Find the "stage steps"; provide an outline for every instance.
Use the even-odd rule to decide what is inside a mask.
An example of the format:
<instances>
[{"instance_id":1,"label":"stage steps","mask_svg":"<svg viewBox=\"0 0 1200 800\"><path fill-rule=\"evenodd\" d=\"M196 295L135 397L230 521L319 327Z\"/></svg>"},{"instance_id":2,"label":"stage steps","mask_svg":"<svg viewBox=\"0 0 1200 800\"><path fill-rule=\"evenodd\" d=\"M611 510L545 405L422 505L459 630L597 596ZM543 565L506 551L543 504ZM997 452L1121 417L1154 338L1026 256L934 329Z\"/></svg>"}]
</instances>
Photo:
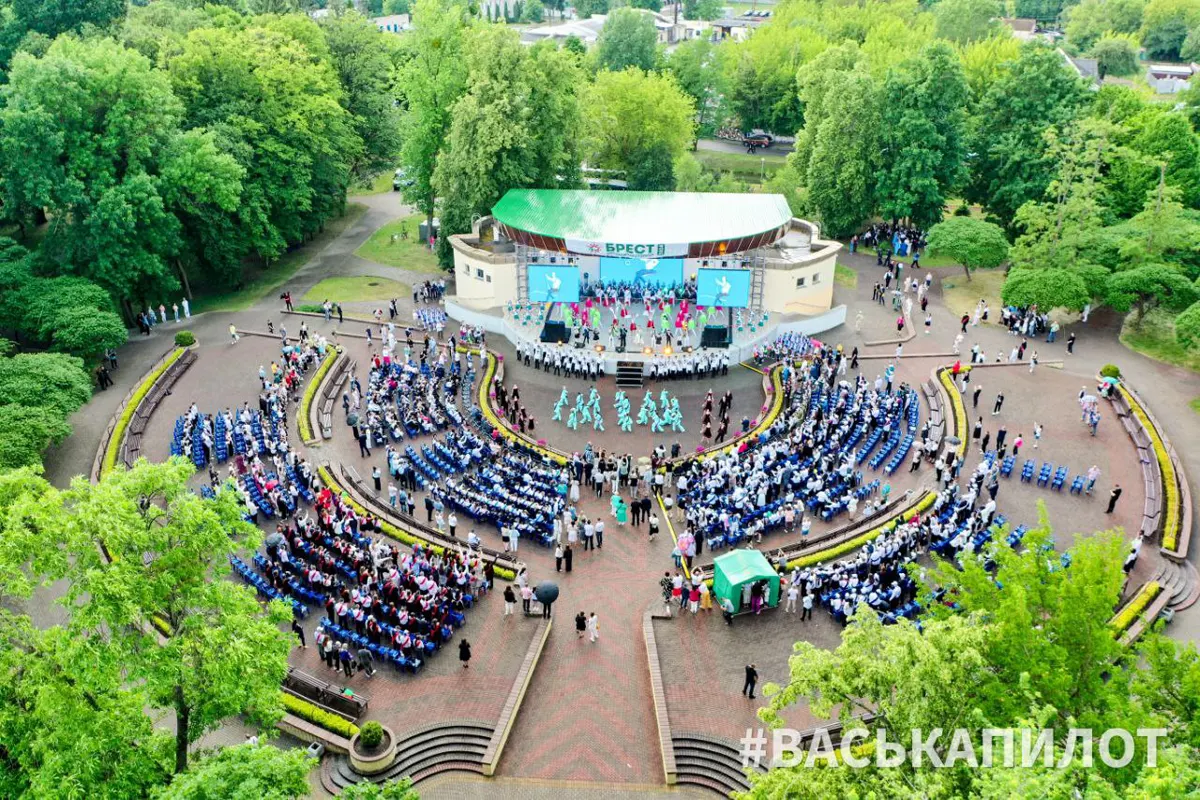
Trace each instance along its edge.
<instances>
[{"instance_id":1,"label":"stage steps","mask_svg":"<svg viewBox=\"0 0 1200 800\"><path fill-rule=\"evenodd\" d=\"M618 361L616 376L616 385L620 388L629 388L640 389L643 385L643 366L641 362L622 361Z\"/></svg>"}]
</instances>

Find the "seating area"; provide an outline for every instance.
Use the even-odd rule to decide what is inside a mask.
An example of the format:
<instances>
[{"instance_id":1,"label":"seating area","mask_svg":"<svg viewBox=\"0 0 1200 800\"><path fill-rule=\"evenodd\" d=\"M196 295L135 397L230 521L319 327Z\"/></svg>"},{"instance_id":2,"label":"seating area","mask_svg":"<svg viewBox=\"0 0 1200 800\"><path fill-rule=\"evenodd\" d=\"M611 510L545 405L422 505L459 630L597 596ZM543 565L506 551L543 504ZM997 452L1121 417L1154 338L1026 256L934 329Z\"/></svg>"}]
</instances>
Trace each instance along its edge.
<instances>
[{"instance_id":1,"label":"seating area","mask_svg":"<svg viewBox=\"0 0 1200 800\"><path fill-rule=\"evenodd\" d=\"M126 430L126 438L120 449L120 461L128 467L133 465L141 454L141 441L147 424L151 416L179 379L196 360L195 351L187 349L159 376L152 388L140 402L134 412Z\"/></svg>"}]
</instances>

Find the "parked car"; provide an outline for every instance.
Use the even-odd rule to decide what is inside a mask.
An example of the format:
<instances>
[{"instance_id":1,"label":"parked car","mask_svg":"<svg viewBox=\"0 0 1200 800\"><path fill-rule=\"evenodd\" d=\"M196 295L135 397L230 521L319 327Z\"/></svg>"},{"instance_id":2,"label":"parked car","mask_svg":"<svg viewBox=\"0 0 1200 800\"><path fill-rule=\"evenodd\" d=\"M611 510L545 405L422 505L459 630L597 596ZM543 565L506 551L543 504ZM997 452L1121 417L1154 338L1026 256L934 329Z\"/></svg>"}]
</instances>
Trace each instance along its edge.
<instances>
[{"instance_id":1,"label":"parked car","mask_svg":"<svg viewBox=\"0 0 1200 800\"><path fill-rule=\"evenodd\" d=\"M393 191L399 191L403 188L408 187L413 185L415 181L407 177L406 172L403 168L395 170L393 181Z\"/></svg>"},{"instance_id":2,"label":"parked car","mask_svg":"<svg viewBox=\"0 0 1200 800\"><path fill-rule=\"evenodd\" d=\"M748 153L753 153L760 148L769 148L773 142L773 138L769 134L761 133L746 134L743 138L743 143L746 147Z\"/></svg>"}]
</instances>

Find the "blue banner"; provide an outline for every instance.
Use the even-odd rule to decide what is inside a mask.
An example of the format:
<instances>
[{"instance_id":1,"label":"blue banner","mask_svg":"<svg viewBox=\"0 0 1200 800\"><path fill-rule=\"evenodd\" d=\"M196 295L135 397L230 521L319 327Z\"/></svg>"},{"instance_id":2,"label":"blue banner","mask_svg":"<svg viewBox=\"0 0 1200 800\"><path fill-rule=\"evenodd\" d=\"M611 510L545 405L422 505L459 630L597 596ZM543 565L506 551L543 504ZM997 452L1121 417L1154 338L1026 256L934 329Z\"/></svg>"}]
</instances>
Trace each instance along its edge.
<instances>
[{"instance_id":1,"label":"blue banner","mask_svg":"<svg viewBox=\"0 0 1200 800\"><path fill-rule=\"evenodd\" d=\"M734 269L699 269L697 273L697 304L701 306L717 306L737 308L749 306L751 275L750 270Z\"/></svg>"},{"instance_id":2,"label":"blue banner","mask_svg":"<svg viewBox=\"0 0 1200 800\"><path fill-rule=\"evenodd\" d=\"M529 299L534 302L577 302L580 298L580 279L578 267L563 265L528 265L528 289Z\"/></svg>"}]
</instances>

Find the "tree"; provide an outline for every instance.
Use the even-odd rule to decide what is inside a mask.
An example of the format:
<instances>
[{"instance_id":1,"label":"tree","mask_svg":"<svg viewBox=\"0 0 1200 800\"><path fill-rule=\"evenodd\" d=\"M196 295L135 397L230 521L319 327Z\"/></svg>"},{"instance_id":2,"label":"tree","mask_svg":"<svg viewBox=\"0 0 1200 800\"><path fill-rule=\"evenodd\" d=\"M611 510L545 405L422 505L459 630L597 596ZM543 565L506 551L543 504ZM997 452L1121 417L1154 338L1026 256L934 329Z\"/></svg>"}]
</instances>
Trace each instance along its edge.
<instances>
[{"instance_id":1,"label":"tree","mask_svg":"<svg viewBox=\"0 0 1200 800\"><path fill-rule=\"evenodd\" d=\"M586 47L578 37L572 34L567 36L563 41L563 49L577 56L584 56L587 52Z\"/></svg>"},{"instance_id":2,"label":"tree","mask_svg":"<svg viewBox=\"0 0 1200 800\"><path fill-rule=\"evenodd\" d=\"M1081 309L1091 301L1092 295L1083 279L1078 273L1063 269L1050 268L1046 269L1014 269L1007 275L1002 291L1002 298L1005 304L1021 307L1037 306L1044 313L1054 308Z\"/></svg>"},{"instance_id":3,"label":"tree","mask_svg":"<svg viewBox=\"0 0 1200 800\"><path fill-rule=\"evenodd\" d=\"M34 31L52 39L62 33L82 31L87 25L102 29L107 28L125 16L126 3L120 0L61 0L50 2L43 0L12 0L10 7L13 15L13 24L22 32Z\"/></svg>"},{"instance_id":4,"label":"tree","mask_svg":"<svg viewBox=\"0 0 1200 800\"><path fill-rule=\"evenodd\" d=\"M724 74L715 46L706 37L687 40L677 45L674 51L669 54L666 65L667 69L675 78L680 88L692 98L697 110L697 126L700 132L711 132L718 117L718 107L725 93Z\"/></svg>"},{"instance_id":5,"label":"tree","mask_svg":"<svg viewBox=\"0 0 1200 800\"><path fill-rule=\"evenodd\" d=\"M1063 0L1014 0L1014 15L1019 18L1032 18L1044 22L1053 22L1060 16L1063 6Z\"/></svg>"},{"instance_id":6,"label":"tree","mask_svg":"<svg viewBox=\"0 0 1200 800\"><path fill-rule=\"evenodd\" d=\"M570 5L575 9L576 16L580 19L587 19L595 15L604 15L608 13L610 8L609 0L578 0Z\"/></svg>"},{"instance_id":7,"label":"tree","mask_svg":"<svg viewBox=\"0 0 1200 800\"><path fill-rule=\"evenodd\" d=\"M709 21L717 19L722 15L722 7L719 0L683 0L683 17L688 20L697 21L702 20Z\"/></svg>"},{"instance_id":8,"label":"tree","mask_svg":"<svg viewBox=\"0 0 1200 800\"><path fill-rule=\"evenodd\" d=\"M1169 311L1183 311L1200 298L1200 290L1176 268L1162 264L1147 264L1113 273L1109 278L1104 288L1105 301L1115 310L1122 313L1135 309L1134 327L1140 327L1147 313L1160 306Z\"/></svg>"},{"instance_id":9,"label":"tree","mask_svg":"<svg viewBox=\"0 0 1200 800\"><path fill-rule=\"evenodd\" d=\"M887 219L907 219L925 229L942 219L946 197L964 178L966 115L968 92L965 77L957 58L948 45L939 42L926 47L918 57L889 72L880 106L883 128L880 138L880 169L876 191L880 213Z\"/></svg>"},{"instance_id":10,"label":"tree","mask_svg":"<svg viewBox=\"0 0 1200 800\"><path fill-rule=\"evenodd\" d=\"M608 16L598 38L597 61L602 69L621 71L631 67L648 71L654 69L658 60L657 45L657 35L652 16L634 8L620 8L612 11Z\"/></svg>"},{"instance_id":11,"label":"tree","mask_svg":"<svg viewBox=\"0 0 1200 800\"><path fill-rule=\"evenodd\" d=\"M1097 61L1099 76L1101 80L1108 75L1125 76L1137 73L1137 46L1129 35L1111 34L1103 37L1092 47L1091 54Z\"/></svg>"},{"instance_id":12,"label":"tree","mask_svg":"<svg viewBox=\"0 0 1200 800\"><path fill-rule=\"evenodd\" d=\"M1181 58L1186 61L1191 62L1200 59L1200 26L1197 26L1189 32L1181 48Z\"/></svg>"},{"instance_id":13,"label":"tree","mask_svg":"<svg viewBox=\"0 0 1200 800\"><path fill-rule=\"evenodd\" d=\"M963 46L971 42L987 39L997 33L1000 23L1001 9L998 0L942 0L934 7L935 27L936 36Z\"/></svg>"},{"instance_id":14,"label":"tree","mask_svg":"<svg viewBox=\"0 0 1200 800\"><path fill-rule=\"evenodd\" d=\"M295 800L308 796L310 789L306 775L317 764L304 750L282 750L275 747L244 744L226 747L195 765L187 772L177 776L168 787L156 796L156 800L207 800L221 798L232 800Z\"/></svg>"},{"instance_id":15,"label":"tree","mask_svg":"<svg viewBox=\"0 0 1200 800\"><path fill-rule=\"evenodd\" d=\"M656 142L650 146L648 150L636 154L632 165L627 174L628 189L643 191L671 191L675 186L675 180L672 154L663 142Z\"/></svg>"},{"instance_id":16,"label":"tree","mask_svg":"<svg viewBox=\"0 0 1200 800\"><path fill-rule=\"evenodd\" d=\"M545 8L540 0L526 0L526 4L522 10L521 22L526 23L541 23L544 19Z\"/></svg>"},{"instance_id":17,"label":"tree","mask_svg":"<svg viewBox=\"0 0 1200 800\"><path fill-rule=\"evenodd\" d=\"M419 800L418 792L412 787L411 778L392 779L382 784L363 782L347 786L339 796L349 800Z\"/></svg>"},{"instance_id":18,"label":"tree","mask_svg":"<svg viewBox=\"0 0 1200 800\"><path fill-rule=\"evenodd\" d=\"M1082 2L1068 7L1065 13L1066 22L1065 31L1069 44L1079 52L1087 52L1101 38L1108 32L1130 34L1137 33L1141 27L1145 0L1082 0Z\"/></svg>"},{"instance_id":19,"label":"tree","mask_svg":"<svg viewBox=\"0 0 1200 800\"><path fill-rule=\"evenodd\" d=\"M92 392L91 382L80 358L59 353L24 353L0 359L0 405L15 404L31 408L44 408L54 411L63 419L73 413L91 398Z\"/></svg>"},{"instance_id":20,"label":"tree","mask_svg":"<svg viewBox=\"0 0 1200 800\"><path fill-rule=\"evenodd\" d=\"M1188 348L1200 346L1200 301L1190 306L1176 317L1175 322L1176 338L1181 345Z\"/></svg>"},{"instance_id":21,"label":"tree","mask_svg":"<svg viewBox=\"0 0 1200 800\"><path fill-rule=\"evenodd\" d=\"M409 14L411 5L410 0L385 0L384 5L384 12L388 15L396 15ZM491 7L489 5L489 12Z\"/></svg>"},{"instance_id":22,"label":"tree","mask_svg":"<svg viewBox=\"0 0 1200 800\"><path fill-rule=\"evenodd\" d=\"M60 411L52 408L32 407L14 403L0 403L0 472L21 467L40 465L42 452L50 445L59 443L70 434L71 428Z\"/></svg>"},{"instance_id":23,"label":"tree","mask_svg":"<svg viewBox=\"0 0 1200 800\"><path fill-rule=\"evenodd\" d=\"M431 231L436 199L433 180L438 154L450 132L452 108L466 90L467 67L462 48L463 34L466 22L464 6L455 0L417 0L413 15L414 29L402 39L406 59L397 80L405 108L400 127L403 142L399 161L412 185L401 188L404 199L425 214Z\"/></svg>"},{"instance_id":24,"label":"tree","mask_svg":"<svg viewBox=\"0 0 1200 800\"><path fill-rule=\"evenodd\" d=\"M1018 59L1020 51L1020 42L1010 35L1000 33L983 40L973 42L960 50L960 60L969 89L972 102L978 102L1006 70L1006 65Z\"/></svg>"},{"instance_id":25,"label":"tree","mask_svg":"<svg viewBox=\"0 0 1200 800\"><path fill-rule=\"evenodd\" d=\"M1181 50L1190 30L1200 24L1200 0L1151 0L1147 3L1142 17L1141 40L1150 58L1172 61L1179 61Z\"/></svg>"},{"instance_id":26,"label":"tree","mask_svg":"<svg viewBox=\"0 0 1200 800\"><path fill-rule=\"evenodd\" d=\"M589 163L602 168L627 171L632 168L638 155L661 143L674 159L689 148L693 140L695 109L691 99L681 90L672 77L631 68L621 72L601 71L592 85L585 89L583 106L590 111L586 145Z\"/></svg>"},{"instance_id":27,"label":"tree","mask_svg":"<svg viewBox=\"0 0 1200 800\"><path fill-rule=\"evenodd\" d=\"M320 22L332 63L342 88L341 104L350 116L355 132L364 145L350 166L354 179L364 182L393 167L400 149L400 113L395 103L394 76L396 46L390 34L385 34L371 21L356 13L328 17Z\"/></svg>"},{"instance_id":28,"label":"tree","mask_svg":"<svg viewBox=\"0 0 1200 800\"><path fill-rule=\"evenodd\" d=\"M1043 132L1049 127L1063 125L1074 118L1082 106L1086 96L1082 83L1066 66L1061 56L1051 48L1028 42L1022 48L1020 57L992 85L979 104L978 112L972 119L972 131L968 138L968 151L976 154L965 193L968 200L981 204L1005 225L1010 225L1018 208L1029 200L1040 198L1045 191L1050 171Z\"/></svg>"},{"instance_id":29,"label":"tree","mask_svg":"<svg viewBox=\"0 0 1200 800\"><path fill-rule=\"evenodd\" d=\"M107 311L98 312L87 308L75 307L64 311L60 316L53 332L54 349L83 358L84 364L95 364L107 349L119 347L127 341L128 332L122 320L115 313Z\"/></svg>"},{"instance_id":30,"label":"tree","mask_svg":"<svg viewBox=\"0 0 1200 800\"><path fill-rule=\"evenodd\" d=\"M1008 255L1009 245L1002 228L995 224L968 217L955 216L935 225L928 231L927 244L930 253L948 256L962 265L969 281L973 269L995 268L1003 264Z\"/></svg>"}]
</instances>

